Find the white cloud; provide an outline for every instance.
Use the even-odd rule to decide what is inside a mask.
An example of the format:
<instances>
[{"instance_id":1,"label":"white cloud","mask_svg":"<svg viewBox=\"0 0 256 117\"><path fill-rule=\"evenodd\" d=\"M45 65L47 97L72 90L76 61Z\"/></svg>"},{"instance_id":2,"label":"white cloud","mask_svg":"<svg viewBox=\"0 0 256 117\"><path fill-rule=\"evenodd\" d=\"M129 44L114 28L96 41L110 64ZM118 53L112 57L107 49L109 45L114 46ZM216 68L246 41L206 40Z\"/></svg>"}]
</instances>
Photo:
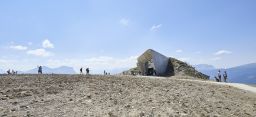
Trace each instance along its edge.
<instances>
[{"instance_id":1,"label":"white cloud","mask_svg":"<svg viewBox=\"0 0 256 117\"><path fill-rule=\"evenodd\" d=\"M54 48L54 45L47 39L45 40L44 40L42 44L43 48Z\"/></svg>"},{"instance_id":2,"label":"white cloud","mask_svg":"<svg viewBox=\"0 0 256 117\"><path fill-rule=\"evenodd\" d=\"M150 29L150 31L156 32L157 31L162 27L162 24L157 24L159 25L153 25Z\"/></svg>"},{"instance_id":3,"label":"white cloud","mask_svg":"<svg viewBox=\"0 0 256 117\"><path fill-rule=\"evenodd\" d=\"M178 53L182 53L184 51L180 49L179 49L175 51Z\"/></svg>"},{"instance_id":4,"label":"white cloud","mask_svg":"<svg viewBox=\"0 0 256 117\"><path fill-rule=\"evenodd\" d=\"M220 50L216 52L213 54L217 56L219 55L230 54L232 54L232 52L227 50Z\"/></svg>"},{"instance_id":5,"label":"white cloud","mask_svg":"<svg viewBox=\"0 0 256 117\"><path fill-rule=\"evenodd\" d=\"M25 46L20 45L16 45L14 46L10 46L11 49L18 50L25 50L29 49Z\"/></svg>"},{"instance_id":6,"label":"white cloud","mask_svg":"<svg viewBox=\"0 0 256 117\"><path fill-rule=\"evenodd\" d=\"M220 57L215 57L210 59L213 61L217 61L223 59Z\"/></svg>"},{"instance_id":7,"label":"white cloud","mask_svg":"<svg viewBox=\"0 0 256 117\"><path fill-rule=\"evenodd\" d=\"M118 22L124 26L128 26L130 21L128 20L130 19L123 18Z\"/></svg>"},{"instance_id":8,"label":"white cloud","mask_svg":"<svg viewBox=\"0 0 256 117\"><path fill-rule=\"evenodd\" d=\"M27 51L27 54L41 57L46 57L53 56L53 53L49 52L44 49L34 49L36 50L31 50Z\"/></svg>"},{"instance_id":9,"label":"white cloud","mask_svg":"<svg viewBox=\"0 0 256 117\"><path fill-rule=\"evenodd\" d=\"M28 42L28 45L32 45L33 43L32 42Z\"/></svg>"}]
</instances>

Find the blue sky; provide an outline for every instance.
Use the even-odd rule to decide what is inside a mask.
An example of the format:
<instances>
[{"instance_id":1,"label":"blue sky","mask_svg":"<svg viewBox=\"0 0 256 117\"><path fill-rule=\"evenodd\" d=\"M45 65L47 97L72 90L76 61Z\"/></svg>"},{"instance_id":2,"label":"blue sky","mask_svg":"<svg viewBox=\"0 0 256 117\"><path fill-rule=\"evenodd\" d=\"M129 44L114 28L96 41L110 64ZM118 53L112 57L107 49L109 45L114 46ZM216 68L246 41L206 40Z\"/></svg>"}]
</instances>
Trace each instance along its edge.
<instances>
[{"instance_id":1,"label":"blue sky","mask_svg":"<svg viewBox=\"0 0 256 117\"><path fill-rule=\"evenodd\" d=\"M136 65L136 58L147 49L151 48L167 56L174 57L186 61L191 64L209 64L218 67L226 68L248 63L256 62L256 56L255 52L256 48L256 0L150 0L93 0L44 0L40 1L30 0L7 0L0 2L0 69L8 69L27 70L35 67L38 65L46 65L52 67L56 67L64 65L71 66L78 70L79 67L89 67L96 73L100 73L105 69L112 71L129 68Z\"/></svg>"}]
</instances>

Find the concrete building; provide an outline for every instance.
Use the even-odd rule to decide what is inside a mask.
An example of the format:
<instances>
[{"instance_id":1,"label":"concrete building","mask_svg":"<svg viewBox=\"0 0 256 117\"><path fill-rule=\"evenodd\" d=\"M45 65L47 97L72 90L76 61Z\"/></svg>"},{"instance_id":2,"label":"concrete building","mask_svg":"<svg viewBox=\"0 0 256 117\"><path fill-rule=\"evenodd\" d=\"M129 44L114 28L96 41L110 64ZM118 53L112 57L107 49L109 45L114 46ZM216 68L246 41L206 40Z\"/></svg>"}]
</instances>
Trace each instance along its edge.
<instances>
[{"instance_id":1,"label":"concrete building","mask_svg":"<svg viewBox=\"0 0 256 117\"><path fill-rule=\"evenodd\" d=\"M168 70L169 58L151 49L149 49L140 56L138 58L137 66L139 70L141 75L152 75L163 76L167 74Z\"/></svg>"}]
</instances>

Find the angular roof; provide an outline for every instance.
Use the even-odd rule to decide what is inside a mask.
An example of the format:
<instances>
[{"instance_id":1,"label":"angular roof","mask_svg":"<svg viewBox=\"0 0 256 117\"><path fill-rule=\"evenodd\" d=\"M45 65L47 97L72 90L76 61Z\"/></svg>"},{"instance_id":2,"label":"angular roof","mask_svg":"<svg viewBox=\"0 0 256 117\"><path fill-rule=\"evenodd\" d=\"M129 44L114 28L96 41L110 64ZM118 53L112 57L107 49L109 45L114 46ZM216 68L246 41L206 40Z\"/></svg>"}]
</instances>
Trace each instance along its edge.
<instances>
[{"instance_id":1,"label":"angular roof","mask_svg":"<svg viewBox=\"0 0 256 117\"><path fill-rule=\"evenodd\" d=\"M144 61L150 61L148 60L152 59L152 54L155 53L161 56L167 57L162 54L152 49L148 49L148 50L144 52L141 56L139 56L137 60L141 62Z\"/></svg>"}]
</instances>

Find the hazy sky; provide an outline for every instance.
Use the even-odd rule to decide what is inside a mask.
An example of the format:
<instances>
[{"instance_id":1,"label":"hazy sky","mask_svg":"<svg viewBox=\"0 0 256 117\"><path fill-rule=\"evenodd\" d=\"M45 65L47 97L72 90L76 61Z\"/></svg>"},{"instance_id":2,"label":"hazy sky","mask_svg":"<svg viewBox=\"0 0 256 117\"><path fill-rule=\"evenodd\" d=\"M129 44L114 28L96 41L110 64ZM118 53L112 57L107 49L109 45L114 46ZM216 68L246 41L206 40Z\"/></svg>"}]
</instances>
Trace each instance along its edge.
<instances>
[{"instance_id":1,"label":"hazy sky","mask_svg":"<svg viewBox=\"0 0 256 117\"><path fill-rule=\"evenodd\" d=\"M35 67L38 65L46 65L52 67L56 67L64 65L71 66L77 70L81 66L86 67L90 67L94 73L99 73L106 69L112 71L129 68L136 65L136 58L147 49L151 48L167 56L174 57L186 61L191 64L208 64L223 68L235 66L248 63L256 62L256 1L254 0L50 0L49 0L1 0L0 5L0 69L8 69L27 70Z\"/></svg>"}]
</instances>

